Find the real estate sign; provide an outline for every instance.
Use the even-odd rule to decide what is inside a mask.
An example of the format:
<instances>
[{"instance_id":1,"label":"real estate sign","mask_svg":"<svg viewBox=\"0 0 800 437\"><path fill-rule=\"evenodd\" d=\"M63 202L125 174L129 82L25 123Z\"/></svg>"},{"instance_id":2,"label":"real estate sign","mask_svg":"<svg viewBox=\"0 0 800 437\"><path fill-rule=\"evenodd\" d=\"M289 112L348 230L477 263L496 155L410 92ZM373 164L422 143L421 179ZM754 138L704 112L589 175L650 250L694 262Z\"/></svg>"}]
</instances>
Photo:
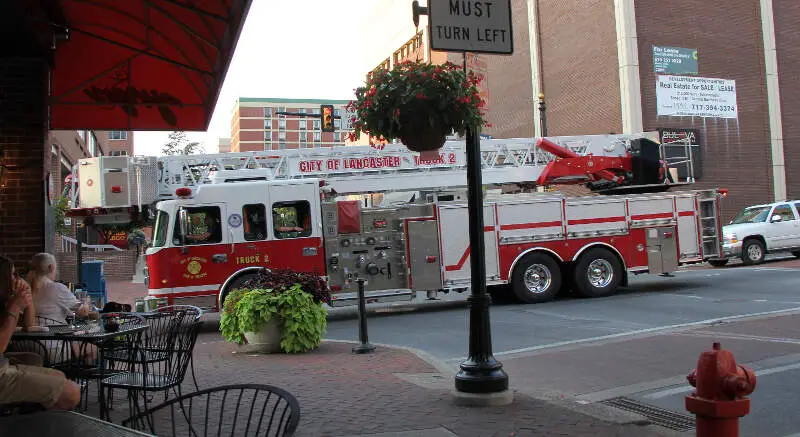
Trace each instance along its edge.
<instances>
[{"instance_id":1,"label":"real estate sign","mask_svg":"<svg viewBox=\"0 0 800 437\"><path fill-rule=\"evenodd\" d=\"M735 80L686 76L660 75L656 78L657 116L672 116L738 119L738 112L736 88Z\"/></svg>"}]
</instances>

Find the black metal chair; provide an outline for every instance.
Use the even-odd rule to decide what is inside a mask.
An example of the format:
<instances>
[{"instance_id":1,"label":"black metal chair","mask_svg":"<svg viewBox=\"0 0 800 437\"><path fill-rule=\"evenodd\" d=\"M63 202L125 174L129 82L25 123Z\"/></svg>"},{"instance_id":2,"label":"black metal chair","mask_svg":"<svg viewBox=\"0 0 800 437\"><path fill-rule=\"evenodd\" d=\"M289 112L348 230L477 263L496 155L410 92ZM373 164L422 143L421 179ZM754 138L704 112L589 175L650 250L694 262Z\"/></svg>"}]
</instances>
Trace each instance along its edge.
<instances>
[{"instance_id":1,"label":"black metal chair","mask_svg":"<svg viewBox=\"0 0 800 437\"><path fill-rule=\"evenodd\" d=\"M101 389L122 389L128 391L129 407L132 415L139 411L138 400L139 393L143 393L144 406L147 410L148 393L161 392L167 394L170 389L176 390L177 397L181 395L181 389L198 334L198 323L180 324L173 328L173 340L165 346L166 360L152 360L153 356L148 354L146 350L134 348L133 355L128 356L126 361L131 365L130 370L117 373L100 381Z\"/></svg>"},{"instance_id":2,"label":"black metal chair","mask_svg":"<svg viewBox=\"0 0 800 437\"><path fill-rule=\"evenodd\" d=\"M14 353L32 353L41 357L42 361L41 365L44 367L51 367L50 355L46 346L41 341L35 340L22 339L18 340L12 340L8 345L5 352L10 355Z\"/></svg>"},{"instance_id":3,"label":"black metal chair","mask_svg":"<svg viewBox=\"0 0 800 437\"><path fill-rule=\"evenodd\" d=\"M201 317L204 313L202 309L198 307L189 305L173 305L157 308L156 313L182 311L185 316L182 323L189 323L194 322L198 323L198 331L202 326ZM194 366L193 353L190 359L190 368L193 382L196 390L199 390L199 386L196 377Z\"/></svg>"},{"instance_id":4,"label":"black metal chair","mask_svg":"<svg viewBox=\"0 0 800 437\"><path fill-rule=\"evenodd\" d=\"M128 418L122 422L123 426L163 437L172 436L199 436L236 437L243 436L292 437L296 431L300 420L300 405L294 396L285 390L269 385L244 384L215 387L184 395L166 402Z\"/></svg>"}]
</instances>

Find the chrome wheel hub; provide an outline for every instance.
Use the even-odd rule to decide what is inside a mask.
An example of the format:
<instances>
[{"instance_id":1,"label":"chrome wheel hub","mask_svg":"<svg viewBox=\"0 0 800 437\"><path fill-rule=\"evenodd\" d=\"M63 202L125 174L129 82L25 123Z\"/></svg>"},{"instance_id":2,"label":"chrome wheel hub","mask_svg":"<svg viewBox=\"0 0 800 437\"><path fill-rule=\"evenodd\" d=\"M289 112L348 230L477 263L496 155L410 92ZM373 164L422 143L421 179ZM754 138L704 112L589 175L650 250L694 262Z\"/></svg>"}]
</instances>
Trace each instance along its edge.
<instances>
[{"instance_id":1,"label":"chrome wheel hub","mask_svg":"<svg viewBox=\"0 0 800 437\"><path fill-rule=\"evenodd\" d=\"M614 277L614 273L613 268L610 262L604 259L594 259L589 265L587 269L588 282L594 287L599 288L604 288L611 284Z\"/></svg>"},{"instance_id":2,"label":"chrome wheel hub","mask_svg":"<svg viewBox=\"0 0 800 437\"><path fill-rule=\"evenodd\" d=\"M552 285L552 275L549 269L545 266L541 264L533 264L526 269L524 275L524 283L526 288L531 292L536 294L540 294L546 291Z\"/></svg>"},{"instance_id":3,"label":"chrome wheel hub","mask_svg":"<svg viewBox=\"0 0 800 437\"><path fill-rule=\"evenodd\" d=\"M756 261L760 260L762 256L762 252L760 247L755 244L751 244L753 245L748 246L747 251L748 256L750 260L755 261Z\"/></svg>"}]
</instances>

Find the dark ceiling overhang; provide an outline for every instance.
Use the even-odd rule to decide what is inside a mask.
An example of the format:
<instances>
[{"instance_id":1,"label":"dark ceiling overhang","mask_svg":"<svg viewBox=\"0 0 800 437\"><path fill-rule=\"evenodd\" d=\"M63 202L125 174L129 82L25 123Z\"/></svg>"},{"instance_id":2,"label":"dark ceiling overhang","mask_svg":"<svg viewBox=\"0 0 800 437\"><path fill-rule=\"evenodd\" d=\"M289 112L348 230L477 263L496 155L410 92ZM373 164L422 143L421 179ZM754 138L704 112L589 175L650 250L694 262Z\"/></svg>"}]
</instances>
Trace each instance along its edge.
<instances>
[{"instance_id":1,"label":"dark ceiling overhang","mask_svg":"<svg viewBox=\"0 0 800 437\"><path fill-rule=\"evenodd\" d=\"M25 0L28 28L34 28L39 41L50 42L53 49L50 106L50 129L146 130L206 130L252 0Z\"/></svg>"}]
</instances>

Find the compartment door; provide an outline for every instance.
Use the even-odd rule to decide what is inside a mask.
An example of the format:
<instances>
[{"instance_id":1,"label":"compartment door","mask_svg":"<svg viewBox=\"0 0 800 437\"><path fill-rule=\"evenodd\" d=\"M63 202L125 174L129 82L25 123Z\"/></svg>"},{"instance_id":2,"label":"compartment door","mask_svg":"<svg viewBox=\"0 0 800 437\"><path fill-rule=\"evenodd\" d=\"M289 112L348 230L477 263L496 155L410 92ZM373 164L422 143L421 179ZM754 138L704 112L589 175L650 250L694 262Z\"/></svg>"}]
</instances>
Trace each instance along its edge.
<instances>
[{"instance_id":1,"label":"compartment door","mask_svg":"<svg viewBox=\"0 0 800 437\"><path fill-rule=\"evenodd\" d=\"M408 220L407 225L408 233L407 237L408 245L410 274L411 278L411 290L418 291L441 290L442 284L441 259L439 249L438 222L434 220L416 221Z\"/></svg>"}]
</instances>

